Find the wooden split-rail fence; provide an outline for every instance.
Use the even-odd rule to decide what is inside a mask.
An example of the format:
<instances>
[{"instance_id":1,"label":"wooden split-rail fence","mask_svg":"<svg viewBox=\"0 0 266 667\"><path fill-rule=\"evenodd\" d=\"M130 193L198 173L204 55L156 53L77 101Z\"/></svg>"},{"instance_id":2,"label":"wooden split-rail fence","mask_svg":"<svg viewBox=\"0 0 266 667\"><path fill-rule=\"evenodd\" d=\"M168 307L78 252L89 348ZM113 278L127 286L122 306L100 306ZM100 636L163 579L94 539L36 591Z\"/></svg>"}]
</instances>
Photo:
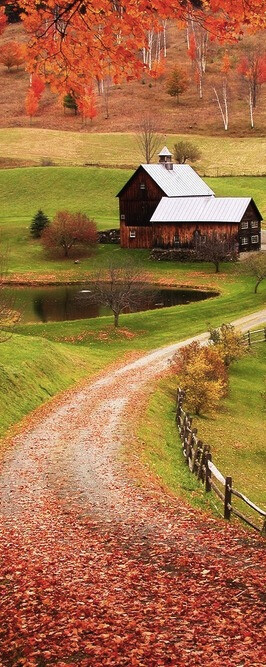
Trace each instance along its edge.
<instances>
[{"instance_id":1,"label":"wooden split-rail fence","mask_svg":"<svg viewBox=\"0 0 266 667\"><path fill-rule=\"evenodd\" d=\"M183 403L185 396L184 392L179 388L177 392L177 399L176 420L181 440L184 457L187 464L190 470L205 486L205 492L214 491L223 504L223 515L225 519L230 520L231 515L235 515L264 536L266 536L266 512L260 508L234 487L231 476L224 476L213 463L210 446L202 442L197 435L197 429L192 426L192 418L183 410ZM262 518L262 525L260 526L236 508L234 504L235 497L240 500Z\"/></svg>"},{"instance_id":2,"label":"wooden split-rail fence","mask_svg":"<svg viewBox=\"0 0 266 667\"><path fill-rule=\"evenodd\" d=\"M255 330L247 331L243 336L244 342L250 346L256 343L266 342L266 327L263 327L265 328Z\"/></svg>"}]
</instances>

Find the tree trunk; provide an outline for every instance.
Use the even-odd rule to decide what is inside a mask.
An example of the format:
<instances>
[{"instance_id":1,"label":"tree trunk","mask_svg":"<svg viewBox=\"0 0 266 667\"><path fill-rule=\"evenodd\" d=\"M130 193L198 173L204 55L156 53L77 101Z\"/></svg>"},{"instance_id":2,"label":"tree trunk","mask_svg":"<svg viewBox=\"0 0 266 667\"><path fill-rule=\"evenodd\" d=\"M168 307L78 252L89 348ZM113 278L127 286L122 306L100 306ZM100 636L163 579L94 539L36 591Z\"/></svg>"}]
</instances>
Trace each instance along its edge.
<instances>
[{"instance_id":1,"label":"tree trunk","mask_svg":"<svg viewBox=\"0 0 266 667\"><path fill-rule=\"evenodd\" d=\"M117 327L118 327L119 321L119 313L114 312L114 326Z\"/></svg>"},{"instance_id":2,"label":"tree trunk","mask_svg":"<svg viewBox=\"0 0 266 667\"><path fill-rule=\"evenodd\" d=\"M219 261L216 261L215 264L215 273L218 273L219 271Z\"/></svg>"},{"instance_id":3,"label":"tree trunk","mask_svg":"<svg viewBox=\"0 0 266 667\"><path fill-rule=\"evenodd\" d=\"M261 281L261 279L259 279L256 284L255 287L254 292L256 295L258 288L258 287Z\"/></svg>"}]
</instances>

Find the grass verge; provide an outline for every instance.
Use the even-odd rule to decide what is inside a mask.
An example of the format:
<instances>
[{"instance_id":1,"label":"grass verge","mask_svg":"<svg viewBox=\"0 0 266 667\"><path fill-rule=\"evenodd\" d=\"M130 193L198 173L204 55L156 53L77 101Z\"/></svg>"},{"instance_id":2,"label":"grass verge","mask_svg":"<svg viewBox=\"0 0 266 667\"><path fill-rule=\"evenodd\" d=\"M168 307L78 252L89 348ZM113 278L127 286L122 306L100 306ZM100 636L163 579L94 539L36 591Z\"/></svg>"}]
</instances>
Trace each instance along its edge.
<instances>
[{"instance_id":1,"label":"grass verge","mask_svg":"<svg viewBox=\"0 0 266 667\"><path fill-rule=\"evenodd\" d=\"M265 483L263 476L266 460L266 455L264 443L265 437L263 425L265 417L265 381L266 373L265 344L262 343L248 353L246 357L234 364L230 371L230 385L229 394L214 417L198 417L193 419L193 425L198 427L199 438L211 445L213 461L223 474L232 476L234 488L242 492L263 509L266 509ZM193 504L202 508L208 507L215 511L222 512L222 507L214 494L205 494L203 485L189 471L185 463L175 422L175 404L177 381L176 377L169 376L160 382L150 398L137 430L142 460L148 463L155 475L165 487L176 495L187 499ZM262 525L262 519L245 505L234 498L233 501L235 506L258 525Z\"/></svg>"}]
</instances>

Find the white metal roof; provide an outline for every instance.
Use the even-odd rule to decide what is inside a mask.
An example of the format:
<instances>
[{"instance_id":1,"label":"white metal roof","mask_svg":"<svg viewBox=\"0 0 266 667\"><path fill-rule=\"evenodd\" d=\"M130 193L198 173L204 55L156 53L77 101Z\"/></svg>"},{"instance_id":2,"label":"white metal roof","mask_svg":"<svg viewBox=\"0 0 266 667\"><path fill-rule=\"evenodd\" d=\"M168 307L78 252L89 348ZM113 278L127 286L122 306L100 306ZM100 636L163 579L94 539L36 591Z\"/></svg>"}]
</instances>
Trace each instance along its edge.
<instances>
[{"instance_id":1,"label":"white metal roof","mask_svg":"<svg viewBox=\"0 0 266 667\"><path fill-rule=\"evenodd\" d=\"M166 146L165 145L158 155L161 156L172 156L172 154Z\"/></svg>"},{"instance_id":2,"label":"white metal roof","mask_svg":"<svg viewBox=\"0 0 266 667\"><path fill-rule=\"evenodd\" d=\"M173 169L168 170L162 163L160 164L143 164L141 165L145 170L163 191L167 197L190 197L199 196L214 195L213 191L208 186L189 165L173 164Z\"/></svg>"},{"instance_id":3,"label":"white metal roof","mask_svg":"<svg viewBox=\"0 0 266 667\"><path fill-rule=\"evenodd\" d=\"M212 196L208 197L177 197L175 198L163 197L157 207L151 219L151 222L193 222L197 223L206 222L221 222L236 223L240 222L252 198L234 197L222 197L217 198Z\"/></svg>"}]
</instances>

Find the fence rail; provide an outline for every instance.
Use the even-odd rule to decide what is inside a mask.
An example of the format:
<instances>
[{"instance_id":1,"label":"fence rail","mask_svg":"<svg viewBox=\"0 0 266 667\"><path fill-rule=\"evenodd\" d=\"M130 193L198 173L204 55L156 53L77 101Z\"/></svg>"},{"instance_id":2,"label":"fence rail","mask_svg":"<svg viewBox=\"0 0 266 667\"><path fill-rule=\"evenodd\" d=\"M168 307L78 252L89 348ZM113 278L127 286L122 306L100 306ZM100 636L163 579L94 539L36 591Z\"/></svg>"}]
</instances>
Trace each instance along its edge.
<instances>
[{"instance_id":1,"label":"fence rail","mask_svg":"<svg viewBox=\"0 0 266 667\"><path fill-rule=\"evenodd\" d=\"M197 436L197 429L192 427L192 418L183 410L183 403L185 396L184 392L179 388L177 392L177 398L176 421L181 440L183 452L186 462L191 472L204 484L206 492L214 491L215 493L223 503L223 514L225 519L230 520L232 514L238 517L255 530L266 536L266 512L259 507L243 494L233 487L232 476L224 476L212 461L211 449L209 445L203 443ZM248 517L237 509L233 504L233 498L234 496L240 500L263 518L262 526L257 525Z\"/></svg>"},{"instance_id":2,"label":"fence rail","mask_svg":"<svg viewBox=\"0 0 266 667\"><path fill-rule=\"evenodd\" d=\"M249 331L243 335L244 341L245 342L250 346L256 343L266 342L266 327L265 327L261 329L253 330Z\"/></svg>"}]
</instances>

